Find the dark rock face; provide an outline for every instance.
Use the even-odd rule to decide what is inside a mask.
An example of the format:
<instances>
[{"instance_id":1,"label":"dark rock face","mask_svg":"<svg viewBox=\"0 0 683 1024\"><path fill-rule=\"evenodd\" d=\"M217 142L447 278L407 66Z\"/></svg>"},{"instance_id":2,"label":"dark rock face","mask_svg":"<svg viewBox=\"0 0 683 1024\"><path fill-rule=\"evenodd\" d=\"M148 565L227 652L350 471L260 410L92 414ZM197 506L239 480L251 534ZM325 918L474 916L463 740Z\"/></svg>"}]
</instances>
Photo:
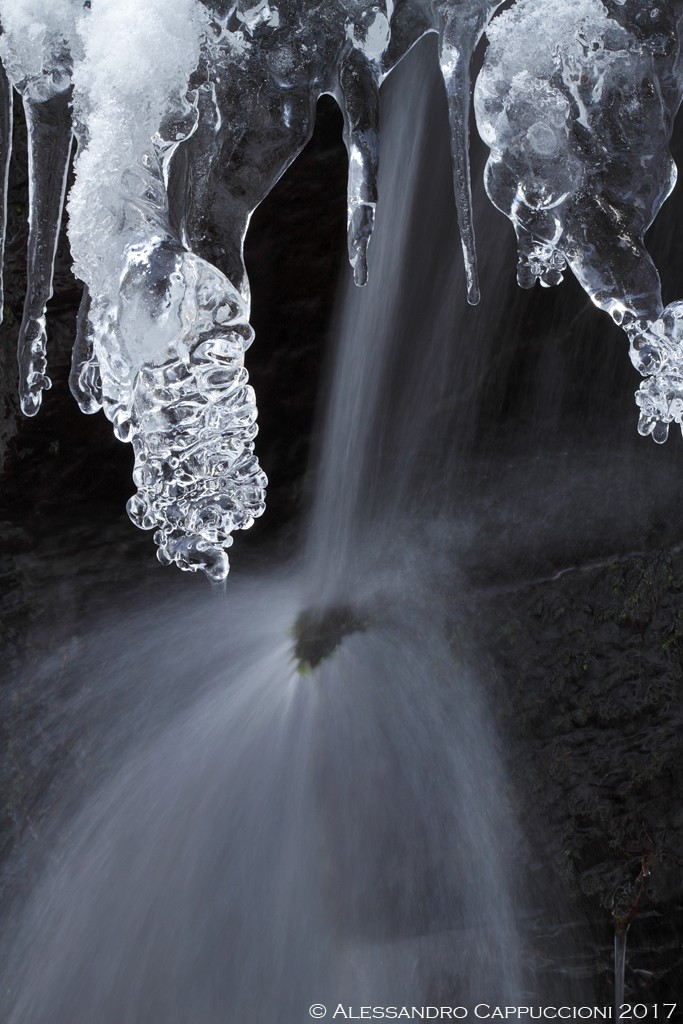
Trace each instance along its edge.
<instances>
[{"instance_id":1,"label":"dark rock face","mask_svg":"<svg viewBox=\"0 0 683 1024\"><path fill-rule=\"evenodd\" d=\"M294 628L294 652L299 664L299 671L304 673L314 668L331 655L345 637L357 632L362 632L367 628L368 624L355 609L347 606L337 606L318 613L304 613L298 618Z\"/></svg>"},{"instance_id":2,"label":"dark rock face","mask_svg":"<svg viewBox=\"0 0 683 1024\"><path fill-rule=\"evenodd\" d=\"M526 822L530 834L547 838L546 856L552 860L560 885L602 935L606 948L593 966L596 976L610 968L609 935L611 918L631 924L627 992L640 1000L675 999L683 963L680 936L683 890L680 867L683 848L683 647L683 551L631 555L569 569L565 574L513 587L482 602L482 620L488 624L487 636L500 678L509 689L504 723L513 741L513 769L520 791L527 794Z\"/></svg>"}]
</instances>

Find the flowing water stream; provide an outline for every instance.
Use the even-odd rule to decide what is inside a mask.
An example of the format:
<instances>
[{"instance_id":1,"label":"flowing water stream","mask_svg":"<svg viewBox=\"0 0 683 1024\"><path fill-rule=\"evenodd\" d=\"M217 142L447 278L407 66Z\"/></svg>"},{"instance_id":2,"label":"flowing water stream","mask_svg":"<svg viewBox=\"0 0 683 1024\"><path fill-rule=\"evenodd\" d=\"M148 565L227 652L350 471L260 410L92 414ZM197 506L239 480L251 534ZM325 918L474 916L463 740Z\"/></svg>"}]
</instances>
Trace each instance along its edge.
<instances>
[{"instance_id":1,"label":"flowing water stream","mask_svg":"<svg viewBox=\"0 0 683 1024\"><path fill-rule=\"evenodd\" d=\"M231 578L224 602L192 593L184 603L154 607L102 629L81 654L82 672L93 672L93 688L120 678L154 693L141 728L139 703L110 716L101 756L112 764L94 793L86 783L80 807L62 824L42 879L7 931L0 1001L7 1024L219 1024L292 1024L309 1019L310 1004L345 1005L470 1006L476 1001L520 1003L530 982L525 955L522 843L516 827L492 714L476 672L453 641L453 625L446 613L452 570L443 548L429 542L443 512L437 486L441 452L426 455L431 421L444 400L443 341L436 328L408 339L412 360L390 407L384 389L398 356L392 342L421 320L405 257L412 235L410 194L424 168L424 139L433 97L423 85L425 61L416 53L400 71L385 103L383 211L371 253L371 285L340 304L338 354L306 551L301 561L250 579Z\"/></svg>"}]
</instances>

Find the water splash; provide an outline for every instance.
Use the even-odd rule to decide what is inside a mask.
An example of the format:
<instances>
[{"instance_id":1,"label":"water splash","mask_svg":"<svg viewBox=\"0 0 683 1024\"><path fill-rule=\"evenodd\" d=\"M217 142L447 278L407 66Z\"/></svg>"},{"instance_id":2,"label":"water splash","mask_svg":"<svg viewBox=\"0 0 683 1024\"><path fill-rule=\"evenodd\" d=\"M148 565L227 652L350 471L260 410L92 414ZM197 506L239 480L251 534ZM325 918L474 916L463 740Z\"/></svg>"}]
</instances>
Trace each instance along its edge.
<instances>
[{"instance_id":1,"label":"water splash","mask_svg":"<svg viewBox=\"0 0 683 1024\"><path fill-rule=\"evenodd\" d=\"M390 614L378 609L371 629L345 637L332 655L302 677L296 671L289 632L303 591L291 569L285 579L261 579L253 586L236 586L228 609L203 602L188 611L207 656L195 645L192 671L184 683L199 695L176 720L133 750L69 825L67 848L53 863L12 935L12 948L3 958L3 1019L10 1024L46 1019L58 1022L167 1022L243 1020L289 1022L305 1014L312 1002L421 1005L438 999L514 998L521 990L522 960L514 892L517 839L502 796L506 787L482 698L472 673L455 663L434 612L389 596ZM156 665L173 693L180 670L156 650ZM123 680L131 656L111 651L107 676ZM147 644L178 628L174 618L165 626L146 623ZM126 719L108 729L125 736Z\"/></svg>"}]
</instances>

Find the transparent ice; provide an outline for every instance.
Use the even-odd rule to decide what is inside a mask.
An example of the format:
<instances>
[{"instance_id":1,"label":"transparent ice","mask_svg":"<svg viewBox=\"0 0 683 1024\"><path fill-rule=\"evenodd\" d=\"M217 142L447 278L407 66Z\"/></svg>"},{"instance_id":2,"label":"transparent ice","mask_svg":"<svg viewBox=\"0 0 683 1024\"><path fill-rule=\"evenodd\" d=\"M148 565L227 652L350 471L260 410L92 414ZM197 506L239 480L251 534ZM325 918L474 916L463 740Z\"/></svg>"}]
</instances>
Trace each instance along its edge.
<instances>
[{"instance_id":1,"label":"transparent ice","mask_svg":"<svg viewBox=\"0 0 683 1024\"><path fill-rule=\"evenodd\" d=\"M645 0L582 0L560 3L520 0L488 27L489 45L475 91L475 109L479 131L491 151L484 178L490 199L512 220L518 240L518 282L522 287L558 285L567 265L596 305L608 312L627 334L633 363L645 379L635 398L640 409L639 431L664 442L670 422L683 422L683 357L680 302L663 309L658 273L642 239L676 182L676 169L668 148L675 115L681 100L680 33L683 4Z\"/></svg>"},{"instance_id":2,"label":"transparent ice","mask_svg":"<svg viewBox=\"0 0 683 1024\"><path fill-rule=\"evenodd\" d=\"M680 0L521 0L494 17L503 0L205 0L0 0L2 191L0 225L5 223L13 87L21 94L29 132L30 224L26 302L19 337L21 405L25 414L34 416L49 385L45 318L72 143L76 139L75 182L67 203L74 271L84 284L70 386L84 413L103 409L119 438L134 445L136 493L127 504L132 520L155 535L160 561L224 579L233 530L248 528L264 510L266 479L254 452L256 405L243 360L253 336L243 246L250 216L312 135L317 100L323 92L334 96L342 109L348 157L348 252L357 285L367 282L369 247L378 207L379 91L381 83L417 40L430 31L439 36L439 61L448 101L455 195L470 303L479 301L468 148L471 58L485 31L490 41L474 95L479 132L491 151L486 171L487 193L514 223L519 245L518 281L524 287L558 284L567 265L593 300L625 328L633 362L646 379L637 394L641 431L663 441L672 420L683 424L683 333L679 303L663 309L658 275L642 238L676 180L668 145L680 98Z\"/></svg>"},{"instance_id":3,"label":"transparent ice","mask_svg":"<svg viewBox=\"0 0 683 1024\"><path fill-rule=\"evenodd\" d=\"M69 232L75 272L85 285L70 383L83 412L106 411L119 438L134 444L136 493L128 509L135 523L154 530L160 559L222 579L227 572L232 530L247 527L263 512L266 480L253 452L257 410L242 359L253 335L248 323L250 297L241 248L251 213L312 135L316 99L325 91L334 94L343 110L349 161L348 207L349 255L358 285L367 280L367 250L375 219L379 144L378 89L383 78L423 33L439 28L453 130L454 173L472 300L477 294L467 148L470 57L496 3L471 2L457 5L406 2L248 3L151 2L2 0L2 59L10 84L22 92L31 146L31 232L26 306L19 341L22 409L35 415L47 387L45 316L73 131L77 141L76 180L69 199ZM208 239L220 232L225 265L218 269L201 257ZM9 157L10 91L5 82L5 168ZM217 186L222 194L221 221L215 224L212 207Z\"/></svg>"}]
</instances>

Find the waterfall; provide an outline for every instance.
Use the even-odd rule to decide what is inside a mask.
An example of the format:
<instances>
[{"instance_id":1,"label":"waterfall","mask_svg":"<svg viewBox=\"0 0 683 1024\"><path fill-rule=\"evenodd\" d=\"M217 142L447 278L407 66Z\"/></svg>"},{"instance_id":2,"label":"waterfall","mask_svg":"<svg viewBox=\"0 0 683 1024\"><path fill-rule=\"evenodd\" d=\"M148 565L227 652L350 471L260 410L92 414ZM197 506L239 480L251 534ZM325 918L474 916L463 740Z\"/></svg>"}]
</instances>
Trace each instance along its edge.
<instances>
[{"instance_id":1,"label":"waterfall","mask_svg":"<svg viewBox=\"0 0 683 1024\"><path fill-rule=\"evenodd\" d=\"M340 314L339 347L307 550L301 564L234 581L223 603L199 596L123 618L91 637L81 657L81 671L104 691L131 679L155 693L140 729L135 701L107 723L101 783L60 826L53 855L29 900L9 922L10 946L2 959L0 1001L7 1024L145 1024L291 1023L306 1020L313 1005L358 1010L363 1005L420 1008L521 1001L528 982L523 919L521 848L492 713L474 668L453 640L443 566L418 529L442 511L438 492L430 503L424 482L425 422L444 385L426 338L415 331L410 343L431 357L415 360L416 374L397 388L399 410L389 414L384 382L392 378L393 340L417 296L411 291L406 258L411 232L409 203L398 204L399 191L411 195L428 155L429 108L435 100L424 48L415 48L399 70L386 107L385 200L393 216L373 240L371 281L364 295L345 296ZM432 452L428 477L437 490L441 481L439 452ZM411 485L419 482L417 508L404 501Z\"/></svg>"}]
</instances>

